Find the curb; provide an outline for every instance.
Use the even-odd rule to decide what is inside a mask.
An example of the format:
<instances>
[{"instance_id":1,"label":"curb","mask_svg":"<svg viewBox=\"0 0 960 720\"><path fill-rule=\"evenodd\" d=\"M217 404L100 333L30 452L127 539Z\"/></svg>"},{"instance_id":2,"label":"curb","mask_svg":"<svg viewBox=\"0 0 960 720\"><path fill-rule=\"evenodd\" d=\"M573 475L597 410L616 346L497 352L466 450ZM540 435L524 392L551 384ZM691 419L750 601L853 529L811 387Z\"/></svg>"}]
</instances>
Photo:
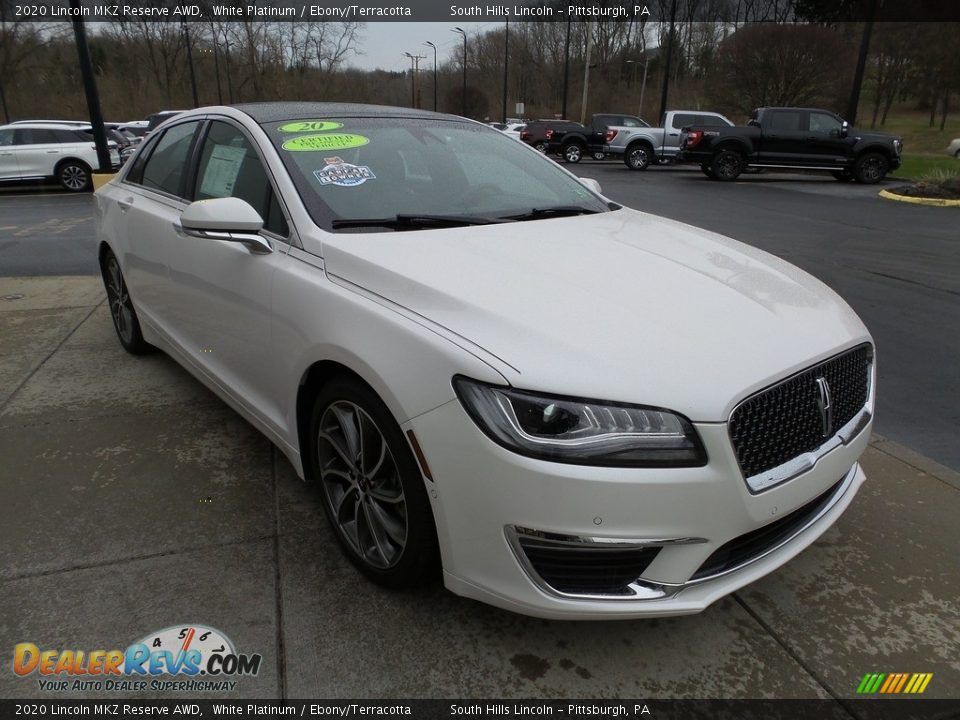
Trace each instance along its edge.
<instances>
[{"instance_id":1,"label":"curb","mask_svg":"<svg viewBox=\"0 0 960 720\"><path fill-rule=\"evenodd\" d=\"M912 449L889 439L877 433L873 433L869 446L934 478L948 485L960 490L960 473L931 459Z\"/></svg>"},{"instance_id":2,"label":"curb","mask_svg":"<svg viewBox=\"0 0 960 720\"><path fill-rule=\"evenodd\" d=\"M910 197L896 194L884 189L879 192L879 196L886 199L920 205L942 207L960 207L960 199L946 199L924 198Z\"/></svg>"}]
</instances>

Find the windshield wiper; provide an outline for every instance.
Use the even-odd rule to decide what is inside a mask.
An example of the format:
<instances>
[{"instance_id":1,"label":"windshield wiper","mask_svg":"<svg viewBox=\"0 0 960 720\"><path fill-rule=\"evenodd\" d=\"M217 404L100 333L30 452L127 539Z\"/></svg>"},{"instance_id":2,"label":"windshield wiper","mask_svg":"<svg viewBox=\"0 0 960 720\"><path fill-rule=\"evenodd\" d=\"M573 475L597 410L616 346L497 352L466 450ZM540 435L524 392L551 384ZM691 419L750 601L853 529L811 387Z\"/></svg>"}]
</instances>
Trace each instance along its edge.
<instances>
[{"instance_id":1,"label":"windshield wiper","mask_svg":"<svg viewBox=\"0 0 960 720\"><path fill-rule=\"evenodd\" d=\"M398 230L405 230L429 227L451 227L493 224L506 222L502 219L463 215L402 214L386 218L338 219L332 222L332 228L337 229L346 228L383 227Z\"/></svg>"},{"instance_id":2,"label":"windshield wiper","mask_svg":"<svg viewBox=\"0 0 960 720\"><path fill-rule=\"evenodd\" d=\"M504 219L520 221L531 220L549 217L559 217L592 214L595 214L600 211L576 205L560 205L540 208L533 208L528 212L515 215L504 216Z\"/></svg>"}]
</instances>

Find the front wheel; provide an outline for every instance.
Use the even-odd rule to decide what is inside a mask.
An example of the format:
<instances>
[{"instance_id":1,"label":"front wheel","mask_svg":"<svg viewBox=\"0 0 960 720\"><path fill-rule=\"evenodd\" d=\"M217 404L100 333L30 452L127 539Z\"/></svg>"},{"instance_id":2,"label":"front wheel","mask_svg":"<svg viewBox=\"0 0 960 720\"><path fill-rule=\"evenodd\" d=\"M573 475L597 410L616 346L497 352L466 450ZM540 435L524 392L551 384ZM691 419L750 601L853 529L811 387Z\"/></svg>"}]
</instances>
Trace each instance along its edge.
<instances>
[{"instance_id":1,"label":"front wheel","mask_svg":"<svg viewBox=\"0 0 960 720\"><path fill-rule=\"evenodd\" d=\"M331 380L319 393L314 404L311 426L312 449L310 456L315 478L320 482L326 512L340 544L350 561L375 582L390 587L406 587L422 582L433 574L437 564L436 531L423 477L400 428L385 405L373 391L356 379L342 377Z\"/></svg>"},{"instance_id":2,"label":"front wheel","mask_svg":"<svg viewBox=\"0 0 960 720\"><path fill-rule=\"evenodd\" d=\"M592 156L594 160L601 161L605 159L606 158L606 154L602 152L593 152Z\"/></svg>"},{"instance_id":3,"label":"front wheel","mask_svg":"<svg viewBox=\"0 0 960 720\"><path fill-rule=\"evenodd\" d=\"M57 169L56 174L56 178L63 188L69 192L82 192L90 189L92 184L91 171L84 163L72 160L63 163Z\"/></svg>"},{"instance_id":4,"label":"front wheel","mask_svg":"<svg viewBox=\"0 0 960 720\"><path fill-rule=\"evenodd\" d=\"M708 164L701 164L700 167L702 173L709 178L714 178L713 173Z\"/></svg>"},{"instance_id":5,"label":"front wheel","mask_svg":"<svg viewBox=\"0 0 960 720\"><path fill-rule=\"evenodd\" d=\"M121 344L127 352L136 355L142 355L153 351L154 347L144 340L137 314L116 257L112 251L106 250L101 260L101 272L106 291L108 303L115 330Z\"/></svg>"},{"instance_id":6,"label":"front wheel","mask_svg":"<svg viewBox=\"0 0 960 720\"><path fill-rule=\"evenodd\" d=\"M881 181L885 176L889 168L889 161L885 156L879 153L867 153L858 159L855 164L853 173L857 182L864 184L874 184Z\"/></svg>"},{"instance_id":7,"label":"front wheel","mask_svg":"<svg viewBox=\"0 0 960 720\"><path fill-rule=\"evenodd\" d=\"M624 156L624 162L629 169L639 171L645 170L649 166L651 159L651 154L647 147L642 145L638 145L628 149Z\"/></svg>"},{"instance_id":8,"label":"front wheel","mask_svg":"<svg viewBox=\"0 0 960 720\"><path fill-rule=\"evenodd\" d=\"M548 147L548 143L545 141L539 141L533 144L534 149L541 153L546 154Z\"/></svg>"},{"instance_id":9,"label":"front wheel","mask_svg":"<svg viewBox=\"0 0 960 720\"><path fill-rule=\"evenodd\" d=\"M579 163L583 155L582 147L576 143L569 143L562 148L562 155L565 161L565 162L574 164Z\"/></svg>"},{"instance_id":10,"label":"front wheel","mask_svg":"<svg viewBox=\"0 0 960 720\"><path fill-rule=\"evenodd\" d=\"M710 168L713 178L724 181L733 181L740 175L744 167L743 158L738 152L731 150L720 150L713 158L710 164Z\"/></svg>"}]
</instances>

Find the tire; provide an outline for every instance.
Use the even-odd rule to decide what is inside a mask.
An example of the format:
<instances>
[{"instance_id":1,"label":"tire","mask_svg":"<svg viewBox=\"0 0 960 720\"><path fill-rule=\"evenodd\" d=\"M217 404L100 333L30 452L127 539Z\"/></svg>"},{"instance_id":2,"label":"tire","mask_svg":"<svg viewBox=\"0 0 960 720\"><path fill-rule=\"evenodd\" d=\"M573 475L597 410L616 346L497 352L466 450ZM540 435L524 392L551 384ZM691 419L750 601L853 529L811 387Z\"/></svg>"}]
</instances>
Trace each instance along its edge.
<instances>
[{"instance_id":1,"label":"tire","mask_svg":"<svg viewBox=\"0 0 960 720\"><path fill-rule=\"evenodd\" d=\"M857 159L854 167L853 174L857 182L864 184L874 184L881 181L887 174L889 167L889 162L886 156L880 153L867 153Z\"/></svg>"},{"instance_id":2,"label":"tire","mask_svg":"<svg viewBox=\"0 0 960 720\"><path fill-rule=\"evenodd\" d=\"M56 172L56 178L63 188L69 192L81 192L88 191L92 186L92 179L91 170L85 163L75 160L68 160L58 165Z\"/></svg>"},{"instance_id":3,"label":"tire","mask_svg":"<svg viewBox=\"0 0 960 720\"><path fill-rule=\"evenodd\" d=\"M709 165L707 164L701 164L700 168L703 174L709 178L713 178L714 177Z\"/></svg>"},{"instance_id":4,"label":"tire","mask_svg":"<svg viewBox=\"0 0 960 720\"><path fill-rule=\"evenodd\" d=\"M853 182L855 179L852 173L848 170L844 169L844 170L831 171L831 173L837 181L846 183Z\"/></svg>"},{"instance_id":5,"label":"tire","mask_svg":"<svg viewBox=\"0 0 960 720\"><path fill-rule=\"evenodd\" d=\"M152 352L156 349L144 340L137 315L116 256L108 249L103 254L101 261L101 272L105 287L112 321L120 343L129 354L142 355Z\"/></svg>"},{"instance_id":6,"label":"tire","mask_svg":"<svg viewBox=\"0 0 960 720\"><path fill-rule=\"evenodd\" d=\"M548 147L548 143L545 141L539 141L533 144L534 149L541 153L546 154Z\"/></svg>"},{"instance_id":7,"label":"tire","mask_svg":"<svg viewBox=\"0 0 960 720\"><path fill-rule=\"evenodd\" d=\"M641 171L647 169L651 161L651 152L649 148L643 144L639 144L628 148L624 155L624 162L627 167L632 170Z\"/></svg>"},{"instance_id":8,"label":"tire","mask_svg":"<svg viewBox=\"0 0 960 720\"><path fill-rule=\"evenodd\" d=\"M733 181L740 175L744 168L744 164L742 156L737 152L733 150L722 150L713 156L709 166L712 173L713 179L724 181Z\"/></svg>"},{"instance_id":9,"label":"tire","mask_svg":"<svg viewBox=\"0 0 960 720\"><path fill-rule=\"evenodd\" d=\"M592 156L594 160L601 161L605 159L606 158L606 154L602 152L593 152Z\"/></svg>"},{"instance_id":10,"label":"tire","mask_svg":"<svg viewBox=\"0 0 960 720\"><path fill-rule=\"evenodd\" d=\"M575 142L563 145L562 152L562 157L566 163L574 164L579 163L583 156L583 150L582 146Z\"/></svg>"},{"instance_id":11,"label":"tire","mask_svg":"<svg viewBox=\"0 0 960 720\"><path fill-rule=\"evenodd\" d=\"M410 587L431 579L438 569L437 534L421 471L398 424L380 398L361 381L348 377L336 377L321 388L315 400L311 417L309 459L314 477L320 485L324 508L344 553L361 572L377 583L392 588Z\"/></svg>"}]
</instances>

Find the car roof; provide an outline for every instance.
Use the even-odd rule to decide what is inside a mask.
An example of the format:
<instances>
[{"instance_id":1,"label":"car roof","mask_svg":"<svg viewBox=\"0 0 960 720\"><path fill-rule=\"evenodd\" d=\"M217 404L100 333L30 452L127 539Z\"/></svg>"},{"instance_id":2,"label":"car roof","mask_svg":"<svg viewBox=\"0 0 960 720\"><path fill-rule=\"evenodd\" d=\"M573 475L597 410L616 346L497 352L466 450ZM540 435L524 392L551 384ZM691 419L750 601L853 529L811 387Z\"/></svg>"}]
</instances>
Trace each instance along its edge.
<instances>
[{"instance_id":1,"label":"car roof","mask_svg":"<svg viewBox=\"0 0 960 720\"><path fill-rule=\"evenodd\" d=\"M259 124L285 120L337 118L355 118L380 117L422 119L462 120L458 116L424 110L389 106L349 103L295 102L263 102L238 104L231 106L246 114Z\"/></svg>"}]
</instances>

